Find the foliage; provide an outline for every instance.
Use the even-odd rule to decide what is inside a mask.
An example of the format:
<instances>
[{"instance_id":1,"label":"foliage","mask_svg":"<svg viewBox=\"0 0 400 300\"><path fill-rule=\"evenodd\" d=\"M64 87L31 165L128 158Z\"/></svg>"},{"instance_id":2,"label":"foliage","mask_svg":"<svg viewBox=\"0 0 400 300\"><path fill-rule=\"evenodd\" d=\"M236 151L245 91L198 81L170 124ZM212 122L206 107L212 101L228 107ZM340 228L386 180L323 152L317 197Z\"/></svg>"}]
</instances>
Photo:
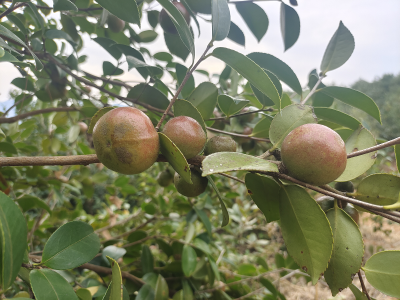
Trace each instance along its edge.
<instances>
[{"instance_id":1,"label":"foliage","mask_svg":"<svg viewBox=\"0 0 400 300\"><path fill-rule=\"evenodd\" d=\"M49 300L56 299L164 300L171 299L286 299L275 283L281 278L316 282L325 280L334 295L349 287L358 300L370 297L364 287L362 292L352 284L355 273L363 281L362 271L371 285L383 293L399 298L399 251L382 251L363 263L364 245L358 226L342 207L350 202L358 208L400 224L400 177L396 174L377 173L364 177L376 168L377 151L396 145L396 156L398 160L400 140L394 130L383 131L379 124L394 120L386 100L374 101L381 87L358 85L361 90L323 85L323 79L346 62L354 51L356 39L342 21L326 47L319 73L315 70L310 73L308 91L303 90L295 73L286 63L267 53L251 53L247 56L228 48L214 46L214 42L228 38L245 46L244 32L231 20L231 10L236 9L259 42L265 34L269 24L267 13L255 2L218 0L203 1L182 0L179 11L169 0L57 0L50 6L41 0L20 2L0 1L0 62L11 62L22 75L12 81L15 116L9 117L10 109L0 116L0 190L0 290L6 298ZM135 176L118 174L104 167L95 153L92 134L95 124L116 106L133 106L146 113L158 134L161 154L149 169ZM336 131L346 143L347 168L336 181L355 180L356 191L344 193L333 189L333 184L316 187L289 176L280 156L281 143L293 129L308 123L319 123ZM186 159L177 145L161 132L165 123L178 115L195 119L208 138L218 134L232 136L239 145L239 152L218 152ZM290 5L281 2L281 26L284 49L289 50L299 38L300 19L296 11L297 1L290 1ZM103 74L90 74L81 68L86 59L81 53L86 33L116 60L101 62ZM162 33L169 52L151 53L145 46L155 39L161 9L163 18L169 18L176 30ZM195 178L203 185L199 196L188 198L178 193L172 182L173 171L187 192ZM212 55L227 65L220 74L211 74L199 68L200 63ZM382 136L395 139L378 145L373 134L363 126L358 111L368 115ZM115 77L134 68L144 79L134 86ZM204 47L204 53L196 56L197 36L210 29L212 39ZM324 211L314 199L318 193L335 198L332 209ZM193 72L204 74L209 80L196 86ZM213 28L200 28L197 18L209 18ZM390 90L395 78L384 77L385 88ZM145 17L153 29L144 31L141 26ZM190 24L183 15L180 9L186 9L191 18ZM160 187L160 173L168 175ZM167 73L174 79L171 85L165 79ZM291 90L283 91L282 82Z\"/></svg>"}]
</instances>

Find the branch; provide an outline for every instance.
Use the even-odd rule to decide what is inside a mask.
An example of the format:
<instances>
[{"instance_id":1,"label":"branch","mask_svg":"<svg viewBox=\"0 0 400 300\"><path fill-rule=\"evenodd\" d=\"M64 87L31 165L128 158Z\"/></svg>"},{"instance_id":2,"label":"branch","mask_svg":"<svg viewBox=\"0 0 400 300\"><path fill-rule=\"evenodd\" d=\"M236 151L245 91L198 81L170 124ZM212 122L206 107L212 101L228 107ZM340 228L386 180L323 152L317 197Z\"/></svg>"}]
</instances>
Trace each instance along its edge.
<instances>
[{"instance_id":1,"label":"branch","mask_svg":"<svg viewBox=\"0 0 400 300\"><path fill-rule=\"evenodd\" d=\"M362 290L368 299L368 300L372 300L371 299L369 295L363 280L362 275L360 270L358 273L358 276L361 284Z\"/></svg>"},{"instance_id":2,"label":"branch","mask_svg":"<svg viewBox=\"0 0 400 300\"><path fill-rule=\"evenodd\" d=\"M354 157L369 153L376 151L381 149L399 144L400 144L400 137L397 138L392 140L375 146L348 154L347 157L348 159Z\"/></svg>"},{"instance_id":3,"label":"branch","mask_svg":"<svg viewBox=\"0 0 400 300\"><path fill-rule=\"evenodd\" d=\"M105 274L110 275L112 274L112 270L113 269L91 264L89 263L85 263L78 268L83 269L87 269L95 272L99 274ZM123 271L121 271L121 273L122 277L130 280L135 283L137 283L141 285L144 285L145 283L143 280L127 272Z\"/></svg>"},{"instance_id":4,"label":"branch","mask_svg":"<svg viewBox=\"0 0 400 300\"><path fill-rule=\"evenodd\" d=\"M26 3L18 3L20 4L13 6L15 5L12 5L5 11L1 14L0 15L0 20L5 16L6 16L15 10L23 6L25 6L28 4Z\"/></svg>"},{"instance_id":5,"label":"branch","mask_svg":"<svg viewBox=\"0 0 400 300\"><path fill-rule=\"evenodd\" d=\"M0 124L9 123L13 123L19 121L19 120L27 118L31 116L48 113L54 112L71 111L78 111L78 109L74 107L51 107L53 108L48 108L29 112L12 117L7 118L5 117L0 117Z\"/></svg>"},{"instance_id":6,"label":"branch","mask_svg":"<svg viewBox=\"0 0 400 300\"><path fill-rule=\"evenodd\" d=\"M0 167L9 166L52 166L57 165L61 166L68 165L86 165L100 162L96 154L91 154L89 155L84 155L62 156L49 156L27 157L0 157ZM188 160L188 163L194 165L201 165L201 164L205 157L203 156L197 156L193 158ZM157 162L167 162L167 159L163 155L159 155Z\"/></svg>"},{"instance_id":7,"label":"branch","mask_svg":"<svg viewBox=\"0 0 400 300\"><path fill-rule=\"evenodd\" d=\"M210 43L206 48L204 52L197 62L187 73L181 84L176 92L169 105L163 114L161 118L156 127L156 131L159 131L160 128L167 115L171 109L178 97L183 88L190 77L194 71L205 58L205 57L207 53L213 45Z\"/></svg>"},{"instance_id":8,"label":"branch","mask_svg":"<svg viewBox=\"0 0 400 300\"><path fill-rule=\"evenodd\" d=\"M270 142L270 140L265 138L261 138L253 137L249 135L245 135L236 133L229 132L217 129L209 127L207 127L207 130L214 132L221 133L227 135L244 138L250 139L258 141L266 142Z\"/></svg>"},{"instance_id":9,"label":"branch","mask_svg":"<svg viewBox=\"0 0 400 300\"><path fill-rule=\"evenodd\" d=\"M313 88L303 101L300 103L303 105L308 101L315 92L322 81L322 79L326 77L325 74L324 76L320 76L317 82L314 86Z\"/></svg>"}]
</instances>

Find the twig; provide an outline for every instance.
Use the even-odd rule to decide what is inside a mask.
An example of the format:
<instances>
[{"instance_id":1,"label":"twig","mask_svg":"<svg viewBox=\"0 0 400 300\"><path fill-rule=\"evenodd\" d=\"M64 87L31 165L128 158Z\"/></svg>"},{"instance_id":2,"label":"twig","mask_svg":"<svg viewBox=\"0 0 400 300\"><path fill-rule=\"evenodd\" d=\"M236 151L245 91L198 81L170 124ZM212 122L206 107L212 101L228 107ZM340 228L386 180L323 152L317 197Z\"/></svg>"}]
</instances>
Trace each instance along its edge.
<instances>
[{"instance_id":1,"label":"twig","mask_svg":"<svg viewBox=\"0 0 400 300\"><path fill-rule=\"evenodd\" d=\"M160 128L167 115L171 109L178 97L183 88L190 77L194 71L205 58L206 55L213 45L209 44L202 55L196 63L187 73L182 82L171 101L161 118L156 127L157 132Z\"/></svg>"},{"instance_id":2,"label":"twig","mask_svg":"<svg viewBox=\"0 0 400 300\"><path fill-rule=\"evenodd\" d=\"M232 176L228 174L222 173L218 173L221 175L226 177L237 181L241 183L245 184L245 181L242 180L236 177Z\"/></svg>"},{"instance_id":3,"label":"twig","mask_svg":"<svg viewBox=\"0 0 400 300\"><path fill-rule=\"evenodd\" d=\"M270 142L270 140L265 138L261 138L253 137L249 135L245 135L236 133L229 132L217 129L209 127L207 127L207 130L214 132L222 133L223 134L238 137L255 140L258 141L266 142Z\"/></svg>"},{"instance_id":4,"label":"twig","mask_svg":"<svg viewBox=\"0 0 400 300\"><path fill-rule=\"evenodd\" d=\"M100 266L87 263L85 263L78 268L83 269L87 269L95 272L99 274L105 274L109 275L112 274L112 270L113 269ZM122 277L130 280L135 283L140 283L138 284L144 285L145 283L143 280L127 272L123 271L121 273Z\"/></svg>"},{"instance_id":5,"label":"twig","mask_svg":"<svg viewBox=\"0 0 400 300\"><path fill-rule=\"evenodd\" d=\"M302 102L301 100L301 104L304 105L311 97L315 92L322 81L322 79L326 77L325 75L321 76L320 76L317 82L314 86L310 92Z\"/></svg>"},{"instance_id":6,"label":"twig","mask_svg":"<svg viewBox=\"0 0 400 300\"><path fill-rule=\"evenodd\" d=\"M368 300L372 300L371 299L369 295L363 280L362 275L360 270L358 273L358 276L362 287L362 289L364 293L368 299Z\"/></svg>"},{"instance_id":7,"label":"twig","mask_svg":"<svg viewBox=\"0 0 400 300\"><path fill-rule=\"evenodd\" d=\"M400 144L400 137L399 137L392 140L375 146L348 154L347 157L348 159L354 157L362 155L376 151L381 149L399 144Z\"/></svg>"},{"instance_id":8,"label":"twig","mask_svg":"<svg viewBox=\"0 0 400 300\"><path fill-rule=\"evenodd\" d=\"M268 109L263 109L252 111L242 113L234 115L232 115L228 117L219 117L211 118L204 121L207 121L224 120L232 118L239 117L245 115L261 112L268 111L270 112L274 110L271 108Z\"/></svg>"},{"instance_id":9,"label":"twig","mask_svg":"<svg viewBox=\"0 0 400 300\"><path fill-rule=\"evenodd\" d=\"M139 208L138 212L135 214L133 214L122 220L111 225L111 224L96 230L95 229L95 233L99 234L100 233L104 231L108 230L114 227L122 225L126 223L139 216L142 212L143 211Z\"/></svg>"},{"instance_id":10,"label":"twig","mask_svg":"<svg viewBox=\"0 0 400 300\"><path fill-rule=\"evenodd\" d=\"M13 123L31 116L48 113L54 112L73 111L78 111L78 109L74 107L55 107L53 108L49 108L33 111L26 113L7 118L5 117L0 117L0 124L9 123Z\"/></svg>"}]
</instances>

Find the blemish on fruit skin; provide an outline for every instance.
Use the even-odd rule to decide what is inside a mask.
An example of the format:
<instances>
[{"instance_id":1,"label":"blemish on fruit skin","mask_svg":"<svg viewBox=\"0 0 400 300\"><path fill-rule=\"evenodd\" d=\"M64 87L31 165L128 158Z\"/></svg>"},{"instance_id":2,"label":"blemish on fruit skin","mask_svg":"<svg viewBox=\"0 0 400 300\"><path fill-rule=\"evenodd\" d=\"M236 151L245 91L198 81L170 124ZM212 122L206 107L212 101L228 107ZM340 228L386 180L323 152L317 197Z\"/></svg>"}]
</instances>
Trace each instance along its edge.
<instances>
[{"instance_id":1,"label":"blemish on fruit skin","mask_svg":"<svg viewBox=\"0 0 400 300\"><path fill-rule=\"evenodd\" d=\"M303 251L301 251L301 254L303 254Z\"/></svg>"},{"instance_id":2,"label":"blemish on fruit skin","mask_svg":"<svg viewBox=\"0 0 400 300\"><path fill-rule=\"evenodd\" d=\"M306 266L303 266L302 269L302 271L303 269L306 273L307 271L308 270Z\"/></svg>"},{"instance_id":3,"label":"blemish on fruit skin","mask_svg":"<svg viewBox=\"0 0 400 300\"><path fill-rule=\"evenodd\" d=\"M342 292L344 290L341 288L339 288L339 292Z\"/></svg>"}]
</instances>

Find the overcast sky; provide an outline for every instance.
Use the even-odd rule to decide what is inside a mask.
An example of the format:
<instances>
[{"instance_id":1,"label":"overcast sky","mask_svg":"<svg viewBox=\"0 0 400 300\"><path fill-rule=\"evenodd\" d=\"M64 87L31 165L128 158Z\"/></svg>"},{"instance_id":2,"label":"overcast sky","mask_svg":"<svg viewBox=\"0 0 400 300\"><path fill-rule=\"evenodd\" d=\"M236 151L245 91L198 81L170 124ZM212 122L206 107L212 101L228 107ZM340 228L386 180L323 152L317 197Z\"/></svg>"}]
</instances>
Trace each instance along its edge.
<instances>
[{"instance_id":1,"label":"overcast sky","mask_svg":"<svg viewBox=\"0 0 400 300\"><path fill-rule=\"evenodd\" d=\"M340 21L351 31L355 38L356 47L352 56L346 64L340 68L329 73L324 82L345 86L350 85L361 78L370 81L387 73L399 74L400 70L400 0L323 0L299 0L299 5L296 9L300 17L301 23L301 31L299 39L295 45L284 53L280 29L280 3L273 1L260 1L256 3L264 8L269 18L269 29L259 44L236 10L234 5L230 5L232 20L244 31L246 38L246 48L227 40L215 43L215 46L224 46L246 54L257 51L272 54L287 63L297 75L302 85L306 86L308 73L314 68L319 68L323 54L328 43L338 26ZM96 43L86 35L84 39L85 45L82 53L89 56L88 61L82 66L83 70L102 75L102 62L106 59L115 64L115 60ZM0 102L9 100L10 81L14 78L20 76L19 72L9 63L0 63ZM202 36L195 41L197 55L201 55L210 39L211 25L199 19L202 30ZM153 54L160 51L167 51L161 30L158 25L157 30L160 34L156 40L150 44L142 44ZM214 58L209 58L198 67L213 73L219 72L225 67L222 62ZM143 80L134 69L118 78L125 80ZM141 30L150 29L146 18ZM199 75L196 78L196 85L205 78ZM185 65L189 66L191 61L190 56ZM135 30L139 31L138 27L134 25ZM169 77L164 79L169 82Z\"/></svg>"}]
</instances>

